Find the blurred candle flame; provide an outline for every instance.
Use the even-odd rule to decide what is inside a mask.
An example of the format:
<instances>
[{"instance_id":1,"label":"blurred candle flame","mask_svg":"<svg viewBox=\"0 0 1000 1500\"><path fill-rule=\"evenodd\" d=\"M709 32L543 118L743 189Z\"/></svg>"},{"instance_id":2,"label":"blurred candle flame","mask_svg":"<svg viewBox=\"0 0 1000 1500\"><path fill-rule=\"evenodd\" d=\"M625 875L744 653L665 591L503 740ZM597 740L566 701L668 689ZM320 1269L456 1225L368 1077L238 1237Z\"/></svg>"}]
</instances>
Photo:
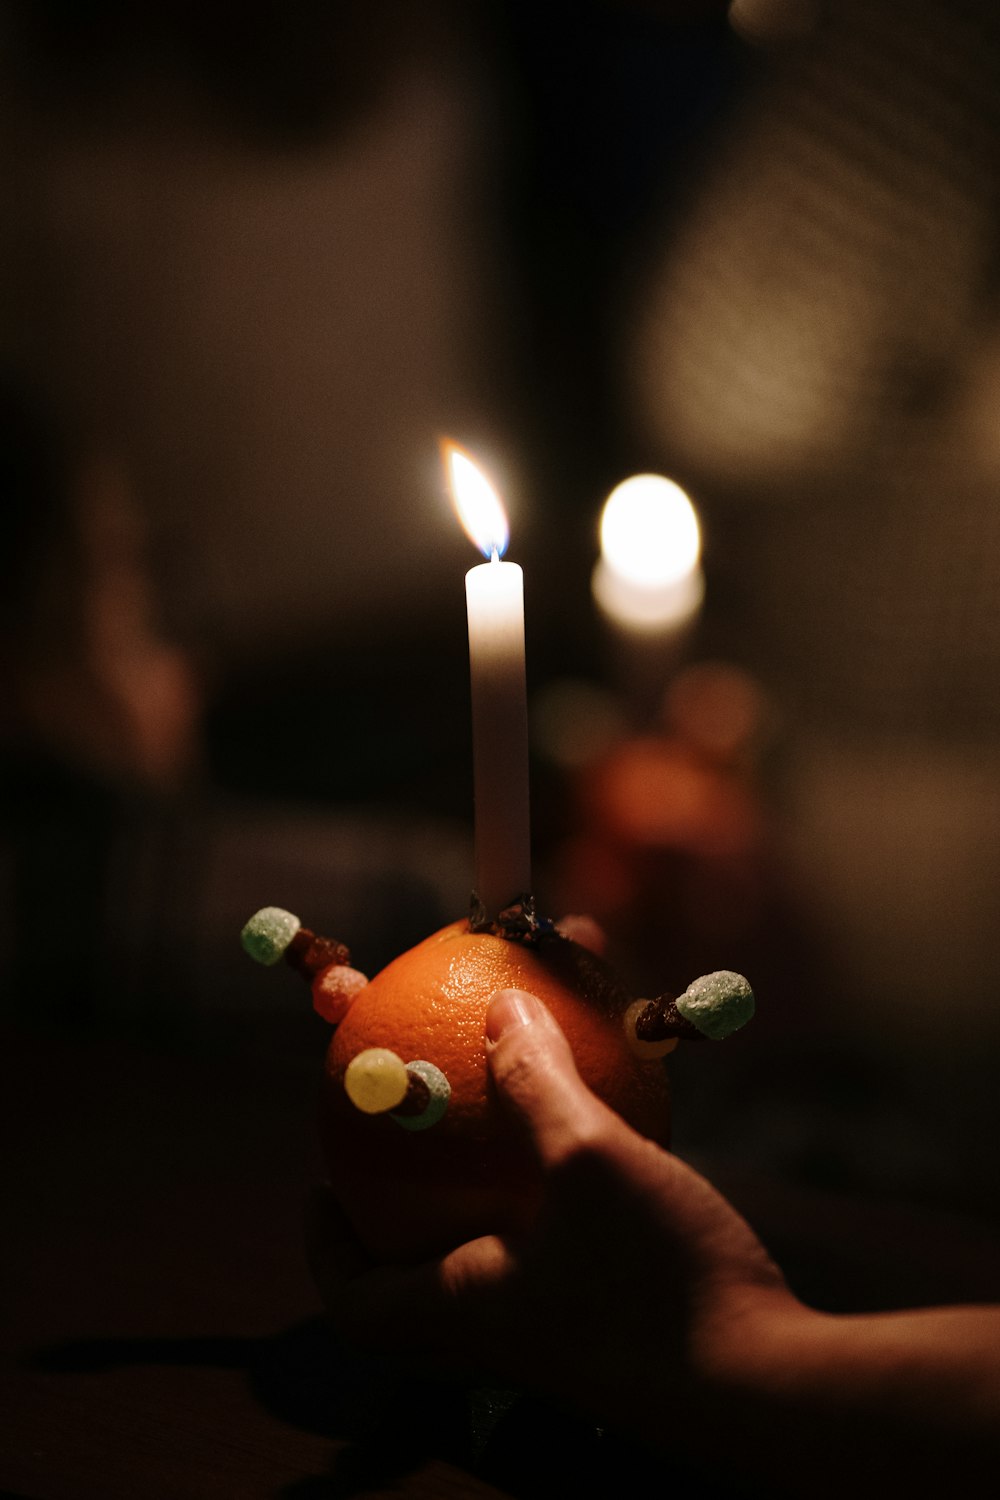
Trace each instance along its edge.
<instances>
[{"instance_id":1,"label":"blurred candle flame","mask_svg":"<svg viewBox=\"0 0 1000 1500\"><path fill-rule=\"evenodd\" d=\"M601 556L593 577L593 592L604 612L621 625L643 631L659 631L677 628L694 617L702 601L704 582L700 566L701 537L697 515L688 496L676 483L660 475L640 474L623 481L610 494L603 509L600 526Z\"/></svg>"},{"instance_id":2,"label":"blurred candle flame","mask_svg":"<svg viewBox=\"0 0 1000 1500\"><path fill-rule=\"evenodd\" d=\"M505 509L493 485L474 461L455 443L447 441L442 444L442 452L455 512L470 540L488 558L505 555L509 540L509 529Z\"/></svg>"},{"instance_id":3,"label":"blurred candle flame","mask_svg":"<svg viewBox=\"0 0 1000 1500\"><path fill-rule=\"evenodd\" d=\"M684 491L671 480L654 474L642 474L623 481L609 495L602 514L600 531L602 552L609 566L623 578L641 587L660 587L677 582L697 564L700 554L700 529L693 506Z\"/></svg>"}]
</instances>

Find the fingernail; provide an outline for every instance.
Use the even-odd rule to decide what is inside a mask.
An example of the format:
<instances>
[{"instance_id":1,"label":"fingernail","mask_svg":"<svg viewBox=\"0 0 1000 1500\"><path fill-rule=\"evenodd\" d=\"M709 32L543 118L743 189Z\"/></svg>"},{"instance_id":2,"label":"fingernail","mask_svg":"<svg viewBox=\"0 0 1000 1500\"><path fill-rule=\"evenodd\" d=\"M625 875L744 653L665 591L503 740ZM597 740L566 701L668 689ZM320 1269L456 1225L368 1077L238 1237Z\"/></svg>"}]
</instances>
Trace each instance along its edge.
<instances>
[{"instance_id":1,"label":"fingernail","mask_svg":"<svg viewBox=\"0 0 1000 1500\"><path fill-rule=\"evenodd\" d=\"M541 1001L526 991L515 989L503 989L494 993L490 1000L485 1019L485 1034L488 1042L495 1043L508 1032L536 1021L544 1016L545 1012Z\"/></svg>"}]
</instances>

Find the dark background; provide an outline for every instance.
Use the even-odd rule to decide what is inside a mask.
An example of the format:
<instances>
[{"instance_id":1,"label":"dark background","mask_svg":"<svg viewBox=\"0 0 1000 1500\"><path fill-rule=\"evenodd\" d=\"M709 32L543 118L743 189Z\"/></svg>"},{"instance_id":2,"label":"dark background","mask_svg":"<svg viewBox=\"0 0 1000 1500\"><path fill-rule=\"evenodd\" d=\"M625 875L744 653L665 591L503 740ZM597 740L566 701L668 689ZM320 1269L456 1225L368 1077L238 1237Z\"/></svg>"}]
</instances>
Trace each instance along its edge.
<instances>
[{"instance_id":1,"label":"dark background","mask_svg":"<svg viewBox=\"0 0 1000 1500\"><path fill-rule=\"evenodd\" d=\"M759 995L759 1020L723 1049L676 1056L677 1144L726 1181L835 1197L861 1211L931 1213L961 1234L996 1225L1000 814L1000 336L996 312L999 22L988 0L692 3L284 4L7 4L0 6L2 257L0 265L0 462L3 478L0 961L6 1030L40 1072L122 1046L140 1056L280 1069L311 1079L324 1039L292 977L250 968L237 932L254 907L273 901L346 942L367 973L467 906L471 869L471 762L463 574L475 560L445 497L437 441L451 435L491 466L511 512L511 557L525 567L537 896L547 912L590 907L608 926L616 959L639 994L724 966L746 969ZM708 594L696 628L681 642L640 645L612 632L589 595L601 503L616 481L649 468L685 483L701 514ZM37 1170L80 1118L54 1098ZM21 1185L34 1179L32 1129L11 1120Z\"/></svg>"}]
</instances>

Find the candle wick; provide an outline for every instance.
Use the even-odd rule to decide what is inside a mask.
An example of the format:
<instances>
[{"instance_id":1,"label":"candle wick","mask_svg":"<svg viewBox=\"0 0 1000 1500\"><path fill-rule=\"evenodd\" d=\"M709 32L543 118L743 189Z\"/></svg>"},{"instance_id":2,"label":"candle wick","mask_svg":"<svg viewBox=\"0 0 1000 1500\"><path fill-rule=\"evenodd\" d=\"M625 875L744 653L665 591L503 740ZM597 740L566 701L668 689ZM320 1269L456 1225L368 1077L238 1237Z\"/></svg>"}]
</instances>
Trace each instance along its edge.
<instances>
[{"instance_id":1,"label":"candle wick","mask_svg":"<svg viewBox=\"0 0 1000 1500\"><path fill-rule=\"evenodd\" d=\"M500 558L498 548L495 542L492 547L490 562L498 565Z\"/></svg>"}]
</instances>

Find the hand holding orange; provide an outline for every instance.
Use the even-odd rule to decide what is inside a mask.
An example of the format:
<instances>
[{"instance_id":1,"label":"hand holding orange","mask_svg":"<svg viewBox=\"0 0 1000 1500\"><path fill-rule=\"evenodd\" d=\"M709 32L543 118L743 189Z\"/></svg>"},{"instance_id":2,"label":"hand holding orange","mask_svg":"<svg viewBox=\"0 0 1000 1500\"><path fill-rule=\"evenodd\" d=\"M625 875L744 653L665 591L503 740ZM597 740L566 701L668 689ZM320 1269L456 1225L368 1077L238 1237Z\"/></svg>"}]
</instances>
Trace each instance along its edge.
<instances>
[{"instance_id":1,"label":"hand holding orange","mask_svg":"<svg viewBox=\"0 0 1000 1500\"><path fill-rule=\"evenodd\" d=\"M524 989L544 1000L568 1038L583 1081L642 1134L665 1145L669 1136L670 1106L662 1040L644 1039L632 998L608 966L590 950L550 929L528 942L471 930L467 921L453 923L402 954L366 985L340 948L333 962L291 915L267 907L244 928L244 945L259 962L274 962L283 955L311 978L316 1008L338 1023L327 1054L321 1105L322 1138L332 1186L366 1248L381 1261L411 1261L442 1252L480 1234L512 1231L531 1220L539 1190L538 1170L492 1091L485 1053L484 1018L491 995L502 989Z\"/></svg>"}]
</instances>

